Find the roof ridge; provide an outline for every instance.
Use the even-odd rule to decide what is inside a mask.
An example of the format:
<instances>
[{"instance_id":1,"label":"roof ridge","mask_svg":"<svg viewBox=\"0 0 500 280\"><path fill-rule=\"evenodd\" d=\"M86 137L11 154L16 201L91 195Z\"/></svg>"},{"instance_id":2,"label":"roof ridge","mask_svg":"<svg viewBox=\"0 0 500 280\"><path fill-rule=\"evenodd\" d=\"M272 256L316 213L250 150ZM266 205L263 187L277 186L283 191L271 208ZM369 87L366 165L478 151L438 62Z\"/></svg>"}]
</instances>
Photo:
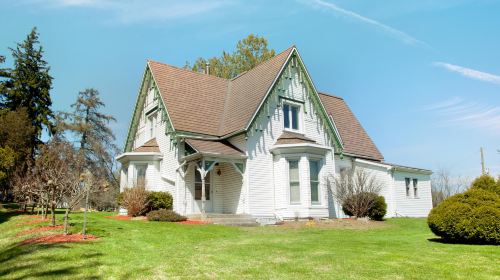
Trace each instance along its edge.
<instances>
[{"instance_id":1,"label":"roof ridge","mask_svg":"<svg viewBox=\"0 0 500 280\"><path fill-rule=\"evenodd\" d=\"M163 65L179 70L190 73L194 73L195 74L218 79L228 82L231 80L229 79L228 79L212 75L200 72L196 72L191 70L179 67L169 64L157 61L151 60L152 59L147 59L148 64L150 62L151 62Z\"/></svg>"},{"instance_id":2,"label":"roof ridge","mask_svg":"<svg viewBox=\"0 0 500 280\"><path fill-rule=\"evenodd\" d=\"M248 70L241 73L235 77L230 80L233 81L242 76L253 71L253 70L258 68L269 63L274 59L286 53L288 53L295 48L295 45L292 45L292 46L279 53L272 57L258 64L254 67Z\"/></svg>"}]
</instances>

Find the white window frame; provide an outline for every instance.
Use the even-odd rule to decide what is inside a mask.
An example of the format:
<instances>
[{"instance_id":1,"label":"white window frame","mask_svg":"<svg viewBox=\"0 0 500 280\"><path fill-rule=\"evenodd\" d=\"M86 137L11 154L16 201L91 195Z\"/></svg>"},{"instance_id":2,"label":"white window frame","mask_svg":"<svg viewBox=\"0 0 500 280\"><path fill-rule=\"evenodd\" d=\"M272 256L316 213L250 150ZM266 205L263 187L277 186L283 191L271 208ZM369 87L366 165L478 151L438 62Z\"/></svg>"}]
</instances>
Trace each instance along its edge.
<instances>
[{"instance_id":1,"label":"white window frame","mask_svg":"<svg viewBox=\"0 0 500 280\"><path fill-rule=\"evenodd\" d=\"M411 178L407 177L405 177L405 188L406 198L411 198L411 189L410 191L411 183Z\"/></svg>"},{"instance_id":2,"label":"white window frame","mask_svg":"<svg viewBox=\"0 0 500 280\"><path fill-rule=\"evenodd\" d=\"M321 174L323 166L323 158L319 157L308 156L309 178L310 197L309 198L312 206L322 205L322 199L321 193L322 195L321 186ZM318 201L312 201L312 197L311 174L311 161L316 161L318 165L318 176L317 180L318 186L317 184L318 192Z\"/></svg>"},{"instance_id":3,"label":"white window frame","mask_svg":"<svg viewBox=\"0 0 500 280\"><path fill-rule=\"evenodd\" d=\"M293 206L301 205L302 203L302 197L301 190L302 192L301 183L300 160L300 158L296 158L294 157L292 158L286 158L287 166L287 177L288 201L290 205L295 205ZM291 196L291 191L290 170L290 163L291 161L295 161L297 162L298 180L299 196L299 200L297 201L293 201L292 203Z\"/></svg>"},{"instance_id":4,"label":"white window frame","mask_svg":"<svg viewBox=\"0 0 500 280\"><path fill-rule=\"evenodd\" d=\"M283 125L283 129L287 131L298 133L303 133L303 104L301 103L290 101L286 100L288 101L283 101L282 107L283 119L282 123ZM297 122L298 129L293 129L292 126L292 111L290 108L288 112L289 125L288 129L285 125L285 105L289 106L289 108L293 107L297 107L298 109Z\"/></svg>"},{"instance_id":5,"label":"white window frame","mask_svg":"<svg viewBox=\"0 0 500 280\"><path fill-rule=\"evenodd\" d=\"M158 116L157 111L153 111L155 112L152 112L146 116L147 120L148 128L147 126L148 132L147 130L148 135L148 139L152 139L156 137L157 123L157 118Z\"/></svg>"},{"instance_id":6,"label":"white window frame","mask_svg":"<svg viewBox=\"0 0 500 280\"><path fill-rule=\"evenodd\" d=\"M418 195L418 180L417 178L413 178L412 180L413 192L414 198L419 198Z\"/></svg>"},{"instance_id":7,"label":"white window frame","mask_svg":"<svg viewBox=\"0 0 500 280\"><path fill-rule=\"evenodd\" d=\"M139 166L142 167L144 166L144 182L146 185L146 180L147 172L149 164L148 162L137 162L139 163L134 163L134 187L136 186L139 178Z\"/></svg>"}]
</instances>

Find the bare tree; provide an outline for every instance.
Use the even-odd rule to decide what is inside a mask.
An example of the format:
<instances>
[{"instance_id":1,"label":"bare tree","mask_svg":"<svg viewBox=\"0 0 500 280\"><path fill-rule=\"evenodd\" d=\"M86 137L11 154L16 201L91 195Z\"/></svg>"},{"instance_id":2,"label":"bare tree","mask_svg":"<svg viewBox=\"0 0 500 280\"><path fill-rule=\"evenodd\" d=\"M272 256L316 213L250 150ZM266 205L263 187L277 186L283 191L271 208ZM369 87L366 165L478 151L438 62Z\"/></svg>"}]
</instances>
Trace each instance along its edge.
<instances>
[{"instance_id":1,"label":"bare tree","mask_svg":"<svg viewBox=\"0 0 500 280\"><path fill-rule=\"evenodd\" d=\"M344 212L349 215L357 217L363 217L367 216L369 211L373 206L375 202L375 198L381 190L381 184L363 168L353 168L340 172L340 174L336 176L329 175L327 179L333 198L341 204Z\"/></svg>"},{"instance_id":2,"label":"bare tree","mask_svg":"<svg viewBox=\"0 0 500 280\"><path fill-rule=\"evenodd\" d=\"M453 195L460 193L464 191L469 187L471 182L470 178L466 177L458 176L452 176L449 170L442 168L432 175L431 182L431 188L433 207L437 206L440 203L445 199Z\"/></svg>"}]
</instances>

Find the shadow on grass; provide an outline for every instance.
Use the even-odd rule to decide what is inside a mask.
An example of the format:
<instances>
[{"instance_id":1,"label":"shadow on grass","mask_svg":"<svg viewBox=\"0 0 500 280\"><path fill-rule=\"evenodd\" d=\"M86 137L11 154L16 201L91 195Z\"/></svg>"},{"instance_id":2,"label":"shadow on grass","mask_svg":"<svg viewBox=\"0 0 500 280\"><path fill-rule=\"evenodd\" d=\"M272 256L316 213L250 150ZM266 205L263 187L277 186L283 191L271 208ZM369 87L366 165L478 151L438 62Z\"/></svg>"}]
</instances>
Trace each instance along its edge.
<instances>
[{"instance_id":1,"label":"shadow on grass","mask_svg":"<svg viewBox=\"0 0 500 280\"><path fill-rule=\"evenodd\" d=\"M66 255L54 256L44 256L44 251L62 248L66 250L72 250L65 244L35 244L27 245L19 243L7 247L0 251L0 279L16 279L37 278L42 277L52 279L57 279L62 277L73 279L101 279L99 275L88 274L97 268L101 264L96 259L103 254L97 253L83 253L78 259L85 259L85 266L71 264L71 260Z\"/></svg>"},{"instance_id":2,"label":"shadow on grass","mask_svg":"<svg viewBox=\"0 0 500 280\"><path fill-rule=\"evenodd\" d=\"M429 238L428 241L438 243L445 244L464 245L499 245L499 244L484 242L461 241L437 237L433 238Z\"/></svg>"}]
</instances>

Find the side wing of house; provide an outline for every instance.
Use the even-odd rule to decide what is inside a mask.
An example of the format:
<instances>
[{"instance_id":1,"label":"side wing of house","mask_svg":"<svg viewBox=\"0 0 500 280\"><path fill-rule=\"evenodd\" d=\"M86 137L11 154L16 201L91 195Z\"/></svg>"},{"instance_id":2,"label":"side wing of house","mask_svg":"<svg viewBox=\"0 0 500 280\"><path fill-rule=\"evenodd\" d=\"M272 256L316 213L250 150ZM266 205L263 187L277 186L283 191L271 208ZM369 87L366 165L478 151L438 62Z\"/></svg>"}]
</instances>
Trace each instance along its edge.
<instances>
[{"instance_id":1,"label":"side wing of house","mask_svg":"<svg viewBox=\"0 0 500 280\"><path fill-rule=\"evenodd\" d=\"M292 52L270 92L262 104L247 132L247 148L248 198L249 202L247 212L259 218L262 223L267 219L288 219L298 217L329 217L329 198L326 177L335 173L334 152L340 152L341 145L335 130L325 113L318 96L308 76L297 52Z\"/></svg>"},{"instance_id":2,"label":"side wing of house","mask_svg":"<svg viewBox=\"0 0 500 280\"><path fill-rule=\"evenodd\" d=\"M121 164L121 172L120 189L122 190L127 187L133 187L144 182L146 189L152 191L160 191L169 192L174 198L174 202L177 194L176 189L176 184L179 179L176 170L178 166L178 151L176 143L172 137L168 132L171 131L171 125L153 75L148 65L146 69L142 83L140 88L131 122L125 147L125 152L117 158Z\"/></svg>"}]
</instances>

